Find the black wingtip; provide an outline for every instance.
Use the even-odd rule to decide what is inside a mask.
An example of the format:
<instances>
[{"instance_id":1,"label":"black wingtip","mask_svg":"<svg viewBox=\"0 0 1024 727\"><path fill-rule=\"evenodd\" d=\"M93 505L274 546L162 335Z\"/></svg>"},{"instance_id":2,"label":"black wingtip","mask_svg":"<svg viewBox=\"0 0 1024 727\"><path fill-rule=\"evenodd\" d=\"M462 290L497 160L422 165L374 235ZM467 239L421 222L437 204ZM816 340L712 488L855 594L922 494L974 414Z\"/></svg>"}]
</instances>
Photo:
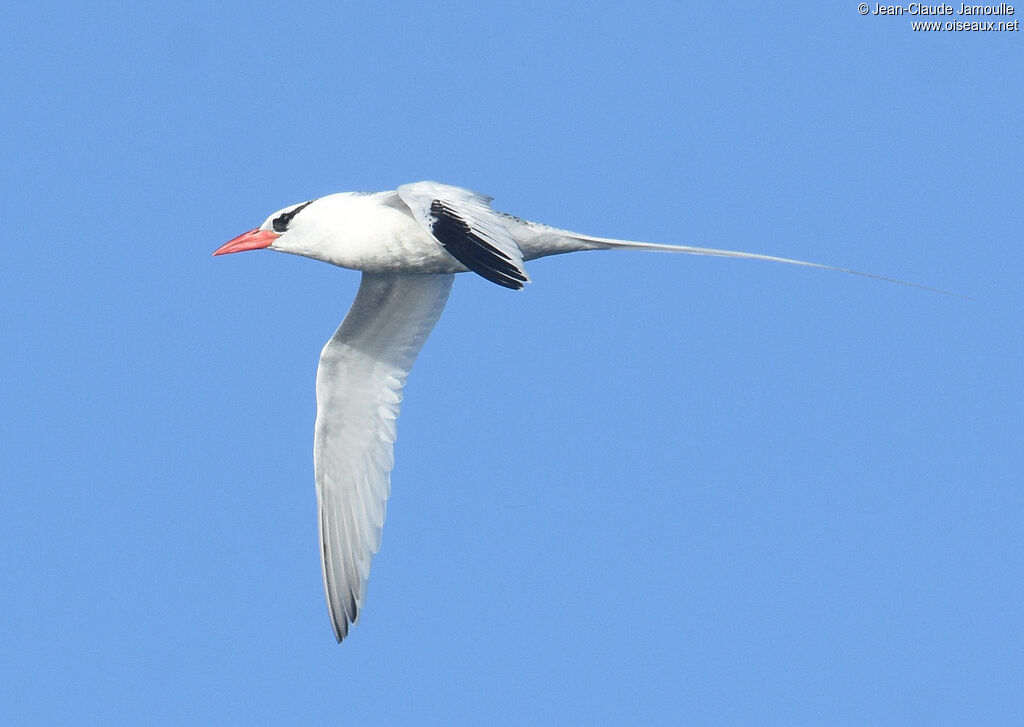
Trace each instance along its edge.
<instances>
[{"instance_id":1,"label":"black wingtip","mask_svg":"<svg viewBox=\"0 0 1024 727\"><path fill-rule=\"evenodd\" d=\"M431 231L433 235L452 256L470 270L493 283L514 290L521 290L529 279L516 262L506 253L494 245L472 229L470 225L440 200L435 200L431 203L430 212L434 220Z\"/></svg>"}]
</instances>

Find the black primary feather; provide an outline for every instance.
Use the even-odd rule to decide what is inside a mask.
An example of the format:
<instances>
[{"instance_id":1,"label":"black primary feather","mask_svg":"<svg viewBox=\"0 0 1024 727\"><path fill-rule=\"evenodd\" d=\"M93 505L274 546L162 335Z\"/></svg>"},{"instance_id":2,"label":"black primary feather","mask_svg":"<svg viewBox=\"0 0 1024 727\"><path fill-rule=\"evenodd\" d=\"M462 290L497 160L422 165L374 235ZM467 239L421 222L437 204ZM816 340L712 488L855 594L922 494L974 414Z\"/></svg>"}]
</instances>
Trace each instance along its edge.
<instances>
[{"instance_id":1,"label":"black primary feather","mask_svg":"<svg viewBox=\"0 0 1024 727\"><path fill-rule=\"evenodd\" d=\"M433 221L431 231L433 235L452 256L470 270L490 281L507 288L518 290L523 288L527 279L516 264L509 256L472 229L470 225L440 200L435 200L431 203L430 210Z\"/></svg>"}]
</instances>

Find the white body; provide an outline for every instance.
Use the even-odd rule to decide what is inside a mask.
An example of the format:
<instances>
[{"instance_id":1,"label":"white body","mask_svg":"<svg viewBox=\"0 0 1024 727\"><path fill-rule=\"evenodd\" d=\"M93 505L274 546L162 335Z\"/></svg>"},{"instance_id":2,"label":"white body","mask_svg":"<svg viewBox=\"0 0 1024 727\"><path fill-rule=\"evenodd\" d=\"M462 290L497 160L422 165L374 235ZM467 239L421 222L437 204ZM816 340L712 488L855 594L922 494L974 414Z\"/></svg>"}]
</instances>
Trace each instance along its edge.
<instances>
[{"instance_id":1,"label":"white body","mask_svg":"<svg viewBox=\"0 0 1024 727\"><path fill-rule=\"evenodd\" d=\"M440 273L468 272L468 268L449 255L425 226L411 216L396 192L360 193L347 192L329 195L315 200L313 208L296 217L295 222L288 235L271 245L272 249L315 258L338 266L365 272ZM522 261L562 253L611 247L595 238L584 238L570 232L526 221L500 213L492 213L507 230L521 252ZM268 227L274 215L263 226Z\"/></svg>"}]
</instances>

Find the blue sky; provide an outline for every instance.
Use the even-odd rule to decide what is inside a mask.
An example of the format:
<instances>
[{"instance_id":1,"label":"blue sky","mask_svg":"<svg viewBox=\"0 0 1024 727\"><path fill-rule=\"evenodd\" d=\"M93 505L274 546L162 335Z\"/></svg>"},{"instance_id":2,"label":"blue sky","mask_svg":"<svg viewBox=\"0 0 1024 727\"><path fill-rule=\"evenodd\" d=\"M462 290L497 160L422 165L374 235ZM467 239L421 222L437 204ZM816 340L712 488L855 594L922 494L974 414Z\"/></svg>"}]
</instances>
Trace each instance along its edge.
<instances>
[{"instance_id":1,"label":"blue sky","mask_svg":"<svg viewBox=\"0 0 1024 727\"><path fill-rule=\"evenodd\" d=\"M10 724L196 723L497 724L1017 724L1024 723L1022 365L1022 50L1020 33L912 33L909 18L859 16L855 3L707 4L205 4L4 5L0 120L6 241L1 284L0 457L0 721ZM316 357L353 298L359 274L265 251L212 259L210 252L282 206L336 191L388 189L419 178L445 181L495 196L499 210L596 235L748 250L841 265L959 292L971 302L850 276L758 262L609 252L536 260L521 294L463 275L407 386L387 523L362 619L342 647L333 642L320 582L311 453Z\"/></svg>"}]
</instances>

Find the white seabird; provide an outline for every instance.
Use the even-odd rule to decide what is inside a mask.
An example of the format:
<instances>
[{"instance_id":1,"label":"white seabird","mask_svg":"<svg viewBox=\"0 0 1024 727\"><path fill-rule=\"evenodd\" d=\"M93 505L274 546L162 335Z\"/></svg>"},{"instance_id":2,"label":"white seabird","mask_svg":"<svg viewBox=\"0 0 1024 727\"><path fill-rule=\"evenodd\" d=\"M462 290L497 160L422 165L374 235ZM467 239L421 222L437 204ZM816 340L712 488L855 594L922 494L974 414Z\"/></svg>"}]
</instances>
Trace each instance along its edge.
<instances>
[{"instance_id":1,"label":"white seabird","mask_svg":"<svg viewBox=\"0 0 1024 727\"><path fill-rule=\"evenodd\" d=\"M271 215L260 227L240 235L216 250L214 255L266 248L308 257L363 272L357 296L343 322L322 350L316 381L317 413L315 427L314 456L323 580L335 637L340 643L358 617L365 595L372 557L378 550L389 492L397 420L404 382L419 352L445 306L456 273L471 271L507 289L521 289L529 279L523 263L544 256L587 250L628 249L765 260L850 273L910 285L914 284L833 266L752 253L611 239L584 235L525 220L493 210L487 197L459 187L420 181L388 192L334 194L285 208Z\"/></svg>"}]
</instances>

